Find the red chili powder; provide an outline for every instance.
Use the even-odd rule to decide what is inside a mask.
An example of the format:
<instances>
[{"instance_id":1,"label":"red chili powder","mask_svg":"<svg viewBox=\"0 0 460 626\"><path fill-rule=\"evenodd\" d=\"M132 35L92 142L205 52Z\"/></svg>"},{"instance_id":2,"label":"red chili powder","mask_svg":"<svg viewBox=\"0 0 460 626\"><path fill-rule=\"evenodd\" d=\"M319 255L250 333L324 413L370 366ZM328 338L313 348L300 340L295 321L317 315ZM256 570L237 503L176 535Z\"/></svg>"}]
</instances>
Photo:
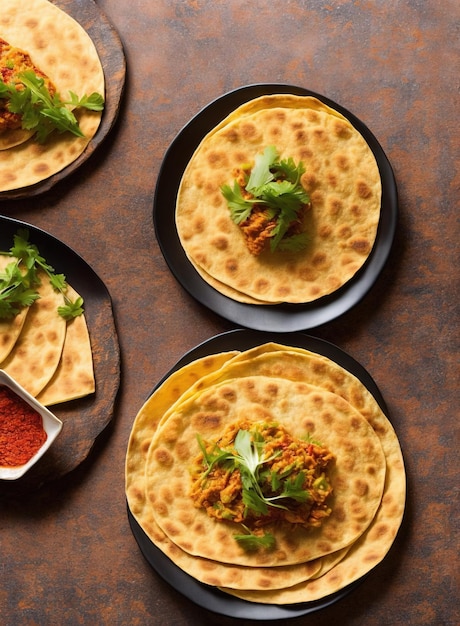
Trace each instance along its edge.
<instances>
[{"instance_id":1,"label":"red chili powder","mask_svg":"<svg viewBox=\"0 0 460 626\"><path fill-rule=\"evenodd\" d=\"M10 389L4 385L0 385L0 466L14 467L23 465L29 461L47 439L47 435L44 429L41 415L27 403Z\"/></svg>"}]
</instances>

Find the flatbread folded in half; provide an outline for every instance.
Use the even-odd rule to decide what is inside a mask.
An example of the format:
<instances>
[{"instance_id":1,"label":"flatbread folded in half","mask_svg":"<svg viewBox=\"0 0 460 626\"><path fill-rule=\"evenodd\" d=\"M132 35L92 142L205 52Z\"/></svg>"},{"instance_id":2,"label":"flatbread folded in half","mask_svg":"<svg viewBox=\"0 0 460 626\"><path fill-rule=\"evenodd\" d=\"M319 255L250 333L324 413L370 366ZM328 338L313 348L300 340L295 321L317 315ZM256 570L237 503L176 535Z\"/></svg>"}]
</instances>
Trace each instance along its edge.
<instances>
[{"instance_id":1,"label":"flatbread folded in half","mask_svg":"<svg viewBox=\"0 0 460 626\"><path fill-rule=\"evenodd\" d=\"M93 393L95 389L95 379L91 344L85 316L82 314L68 321L66 325L66 333L60 360L54 374L43 389L37 396L37 400L46 406L54 405L59 403L77 399ZM66 295L74 302L80 295L68 284Z\"/></svg>"},{"instance_id":2,"label":"flatbread folded in half","mask_svg":"<svg viewBox=\"0 0 460 626\"><path fill-rule=\"evenodd\" d=\"M80 24L69 15L47 0L28 0L22 3L15 0L2 0L0 15L0 38L29 57L31 62L52 84L63 100L69 100L69 90L81 97L95 92L104 96L104 74L98 54L92 40ZM78 109L75 113L84 137L78 137L70 133L53 133L42 146L30 134L19 129L5 131L0 139L0 184L0 192L17 189L37 184L63 169L79 157L94 136L99 126L102 113Z\"/></svg>"},{"instance_id":3,"label":"flatbread folded in half","mask_svg":"<svg viewBox=\"0 0 460 626\"><path fill-rule=\"evenodd\" d=\"M62 293L55 291L45 273L41 269L39 273L41 284L36 288L40 296L29 309L21 332L7 358L0 364L0 368L4 370L33 396L37 396L53 375L60 360L66 333L66 320L58 315L57 308L64 305L64 298Z\"/></svg>"},{"instance_id":4,"label":"flatbread folded in half","mask_svg":"<svg viewBox=\"0 0 460 626\"><path fill-rule=\"evenodd\" d=\"M57 309L65 304L65 298L61 292L54 289L44 270L38 270L38 277L41 283L37 288L39 296L29 307L24 306L14 318L0 320L0 369L4 370L41 403L47 406L76 399L95 392L95 379L92 350L86 319L84 313L68 321L59 314ZM10 263L14 263L14 257L4 255L0 255L0 273ZM68 284L65 295L72 301L78 300L79 294Z\"/></svg>"},{"instance_id":5,"label":"flatbread folded in half","mask_svg":"<svg viewBox=\"0 0 460 626\"><path fill-rule=\"evenodd\" d=\"M363 137L343 115L313 97L284 94L274 94L255 99L238 108L206 135L192 156L182 177L176 203L176 225L181 244L189 260L206 282L225 295L235 300L252 304L305 303L314 301L339 289L355 275L369 258L376 238L381 208L381 180L378 165L371 149ZM236 170L246 164L251 164L269 146L275 146L280 159L293 159L296 164L303 162L305 170L300 182L310 199L310 208L304 215L301 228L307 237L307 245L299 251L265 250L257 256L249 251L240 228L231 218L230 211L221 189L223 185L232 185Z\"/></svg>"}]
</instances>

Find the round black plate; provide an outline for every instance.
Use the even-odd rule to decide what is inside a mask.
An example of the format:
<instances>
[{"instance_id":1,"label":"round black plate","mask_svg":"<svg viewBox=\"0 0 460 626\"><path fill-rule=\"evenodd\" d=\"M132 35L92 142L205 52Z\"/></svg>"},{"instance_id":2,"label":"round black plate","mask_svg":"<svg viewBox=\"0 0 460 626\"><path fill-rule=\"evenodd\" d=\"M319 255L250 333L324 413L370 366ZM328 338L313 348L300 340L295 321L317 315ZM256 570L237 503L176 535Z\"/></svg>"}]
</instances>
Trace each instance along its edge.
<instances>
[{"instance_id":1,"label":"round black plate","mask_svg":"<svg viewBox=\"0 0 460 626\"><path fill-rule=\"evenodd\" d=\"M50 480L54 480L72 470L86 458L93 446L95 439L112 419L120 378L120 359L118 338L113 315L111 298L103 282L90 266L73 250L50 234L30 224L11 218L0 216L0 251L9 251L13 244L13 238L19 229L24 228L29 231L29 241L38 247L40 253L57 272L65 275L68 282L84 299L85 316L91 340L94 370L96 381L96 392L83 398L55 405L50 408L62 421L64 425L60 435L47 454L28 472L22 478L7 485L0 485L0 493L9 489L14 492L23 488L28 490Z\"/></svg>"},{"instance_id":2,"label":"round black plate","mask_svg":"<svg viewBox=\"0 0 460 626\"><path fill-rule=\"evenodd\" d=\"M202 584L179 568L159 549L155 546L134 518L128 507L128 518L131 529L141 551L147 561L162 578L183 595L198 605L216 613L230 617L257 620L277 620L298 617L320 610L336 602L352 591L362 580L355 581L340 591L318 601L291 605L273 605L249 602L224 593L215 588ZM334 345L323 340L301 333L271 333L254 330L238 329L215 336L187 352L158 383L153 391L174 372L193 360L212 354L234 350L243 351L270 341L302 348L326 356L356 376L374 397L383 411L387 413L385 402L374 380L362 366L350 356Z\"/></svg>"},{"instance_id":3,"label":"round black plate","mask_svg":"<svg viewBox=\"0 0 460 626\"><path fill-rule=\"evenodd\" d=\"M166 152L159 174L154 197L153 216L156 236L164 257L172 273L185 289L199 302L223 317L239 325L257 330L279 332L292 332L314 328L335 319L357 304L371 288L383 268L391 250L396 227L398 208L396 183L391 166L377 139L361 121L341 106L318 94L297 86L272 84L258 84L243 87L222 96L211 103L197 114L179 133ZM312 303L305 304L255 305L241 303L221 294L202 279L189 261L180 243L175 224L175 213L176 197L183 173L194 151L204 136L232 111L245 102L260 96L275 93L288 93L313 96L343 114L363 136L372 150L378 164L382 182L382 203L380 220L375 243L371 254L359 272L339 290Z\"/></svg>"}]
</instances>

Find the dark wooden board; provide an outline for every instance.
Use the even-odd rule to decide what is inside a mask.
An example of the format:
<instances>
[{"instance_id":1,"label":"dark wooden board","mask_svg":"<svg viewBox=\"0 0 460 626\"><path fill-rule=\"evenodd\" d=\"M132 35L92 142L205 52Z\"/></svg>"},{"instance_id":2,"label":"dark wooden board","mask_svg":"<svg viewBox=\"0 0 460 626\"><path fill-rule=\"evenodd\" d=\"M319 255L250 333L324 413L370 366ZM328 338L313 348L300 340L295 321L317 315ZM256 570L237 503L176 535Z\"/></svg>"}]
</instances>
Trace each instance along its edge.
<instances>
[{"instance_id":1,"label":"dark wooden board","mask_svg":"<svg viewBox=\"0 0 460 626\"><path fill-rule=\"evenodd\" d=\"M0 200L7 200L31 197L44 193L78 169L82 164L86 162L106 138L112 129L116 121L124 89L126 73L126 63L122 44L118 34L105 15L93 0L53 0L53 3L72 17L84 28L91 38L96 48L103 67L105 78L105 106L100 125L96 133L83 152L77 159L62 170L42 181L34 185L17 189L0 192Z\"/></svg>"}]
</instances>

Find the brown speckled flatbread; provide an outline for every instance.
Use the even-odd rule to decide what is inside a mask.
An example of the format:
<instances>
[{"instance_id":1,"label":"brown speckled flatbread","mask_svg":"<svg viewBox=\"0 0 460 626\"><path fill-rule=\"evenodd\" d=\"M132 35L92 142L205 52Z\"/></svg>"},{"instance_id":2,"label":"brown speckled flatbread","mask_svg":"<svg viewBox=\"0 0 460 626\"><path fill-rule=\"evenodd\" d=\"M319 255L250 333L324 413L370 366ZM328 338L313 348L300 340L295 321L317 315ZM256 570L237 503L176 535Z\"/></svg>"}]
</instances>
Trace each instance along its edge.
<instances>
[{"instance_id":1,"label":"brown speckled flatbread","mask_svg":"<svg viewBox=\"0 0 460 626\"><path fill-rule=\"evenodd\" d=\"M28 0L24 3L13 0L2 0L0 14L0 36L10 44L27 52L35 65L41 69L52 81L61 97L67 99L70 90L80 96L97 92L104 96L104 75L96 49L90 37L77 21L47 0ZM64 168L78 158L98 129L101 117L101 112L80 111L76 113L84 138L80 138L70 134L55 134L42 146L36 143L33 137L19 145L0 151L0 192L24 187L38 183Z\"/></svg>"},{"instance_id":2,"label":"brown speckled flatbread","mask_svg":"<svg viewBox=\"0 0 460 626\"><path fill-rule=\"evenodd\" d=\"M311 96L273 95L259 98L240 107L205 137L193 155L184 173L177 198L176 221L180 241L190 261L213 287L236 300L258 304L285 302L294 303L311 302L338 289L353 277L369 256L376 237L381 205L381 180L375 157L365 140L346 118ZM300 252L265 251L257 257L249 253L239 228L232 220L220 187L233 181L233 169L250 162L269 145L275 145L282 160L291 157L297 162L302 161L307 169L301 183L310 195L312 207L306 214L303 227L309 236L309 245Z\"/></svg>"},{"instance_id":3,"label":"brown speckled flatbread","mask_svg":"<svg viewBox=\"0 0 460 626\"><path fill-rule=\"evenodd\" d=\"M248 376L217 384L197 394L180 405L159 428L150 446L146 467L146 491L155 521L177 546L192 555L250 567L289 565L310 561L347 547L361 535L372 521L382 496L385 474L385 459L379 439L368 422L348 403L337 395L309 385L278 378ZM216 441L226 427L241 420L275 422L282 424L294 437L303 438L309 434L334 454L336 461L330 478L333 488L332 513L319 528L305 530L281 524L271 524L266 527L276 537L276 549L270 552L260 551L255 554L246 552L232 537L242 531L238 524L226 521L218 523L202 509L195 509L190 494L190 470L200 450L196 436L200 434L205 441Z\"/></svg>"},{"instance_id":4,"label":"brown speckled flatbread","mask_svg":"<svg viewBox=\"0 0 460 626\"><path fill-rule=\"evenodd\" d=\"M39 269L38 275L42 283L36 288L40 296L29 309L20 334L6 359L0 364L0 368L4 370L30 393L34 397L44 388L55 372L60 360L66 333L66 321L57 313L57 308L64 305L64 298L62 293L55 291L45 273Z\"/></svg>"},{"instance_id":5,"label":"brown speckled flatbread","mask_svg":"<svg viewBox=\"0 0 460 626\"><path fill-rule=\"evenodd\" d=\"M68 321L66 325L66 333L60 361L54 374L43 390L37 396L38 401L47 406L76 399L90 394L95 391L95 381L91 343L84 313ZM80 295L68 284L66 295L74 302Z\"/></svg>"},{"instance_id":6,"label":"brown speckled flatbread","mask_svg":"<svg viewBox=\"0 0 460 626\"><path fill-rule=\"evenodd\" d=\"M233 355L227 355L214 365L203 369L198 362L185 366L183 378L180 372L172 375L168 391L169 378L149 399L139 413L133 426L126 461L126 493L131 511L152 541L182 569L202 582L221 587L223 591L236 595L249 601L288 604L319 599L337 591L366 573L382 560L392 545L402 519L405 500L405 471L399 443L393 428L375 400L362 383L346 370L327 358L302 349L270 343ZM159 424L163 428L173 414L197 392L202 393L214 385L223 384L237 376L249 377L254 374L278 378L281 372L290 381L307 383L337 396L353 406L367 421L378 438L385 457L386 465L384 491L378 509L369 526L357 541L340 551L319 559L320 567L313 560L314 568L304 568L309 562L291 566L271 567L249 567L225 564L220 561L193 556L179 548L173 540L164 533L155 521L146 498L145 482L148 475L144 472L146 456L153 436ZM174 424L170 423L173 438L178 436ZM264 589L270 579L273 583Z\"/></svg>"},{"instance_id":7,"label":"brown speckled flatbread","mask_svg":"<svg viewBox=\"0 0 460 626\"><path fill-rule=\"evenodd\" d=\"M275 589L289 585L293 585L317 576L331 568L345 556L348 548L303 564L273 568L257 567L248 568L231 565L212 560L193 557L176 546L164 533L151 517L149 506L145 496L145 464L150 443L162 416L182 395L189 387L208 375L218 370L238 353L227 352L202 358L186 365L166 379L146 402L137 415L131 431L126 458L126 495L131 512L157 547L182 569L203 583L216 586L226 584L228 588L239 589L249 588L263 590Z\"/></svg>"}]
</instances>

